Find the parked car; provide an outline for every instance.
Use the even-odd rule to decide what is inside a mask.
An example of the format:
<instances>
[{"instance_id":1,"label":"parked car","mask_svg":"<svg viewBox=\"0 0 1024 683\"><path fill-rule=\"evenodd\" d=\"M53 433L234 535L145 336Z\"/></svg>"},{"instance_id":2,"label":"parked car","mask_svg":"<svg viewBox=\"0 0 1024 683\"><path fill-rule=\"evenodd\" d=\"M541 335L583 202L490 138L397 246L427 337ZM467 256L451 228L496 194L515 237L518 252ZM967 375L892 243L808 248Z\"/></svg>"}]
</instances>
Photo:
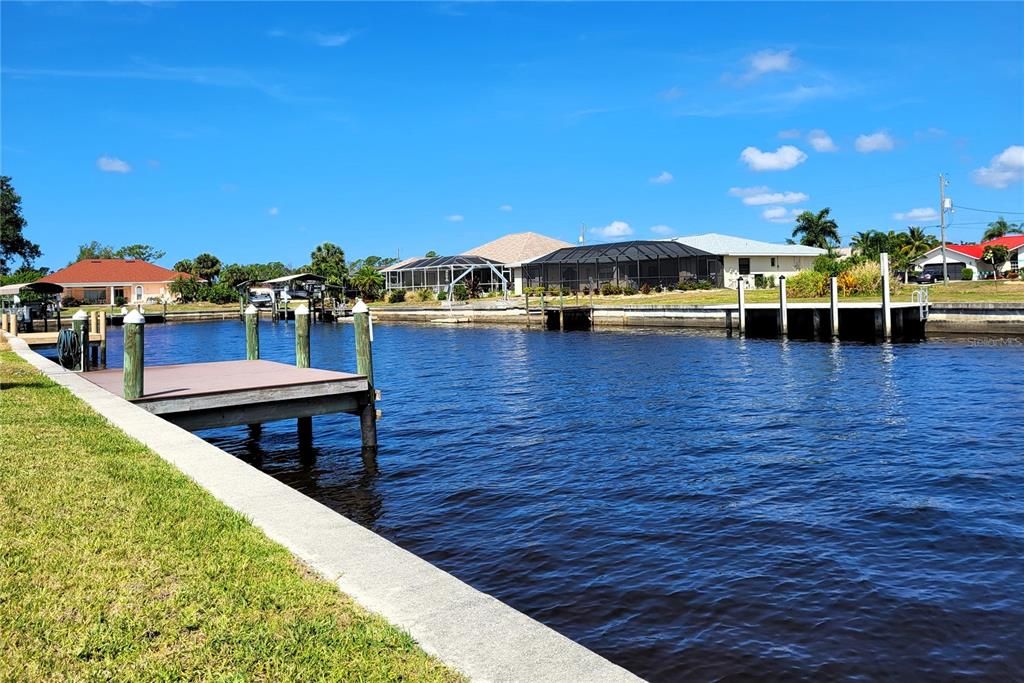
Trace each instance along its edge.
<instances>
[{"instance_id":1,"label":"parked car","mask_svg":"<svg viewBox=\"0 0 1024 683\"><path fill-rule=\"evenodd\" d=\"M910 276L910 281L919 284L934 284L936 278L929 272L924 272L916 274Z\"/></svg>"}]
</instances>

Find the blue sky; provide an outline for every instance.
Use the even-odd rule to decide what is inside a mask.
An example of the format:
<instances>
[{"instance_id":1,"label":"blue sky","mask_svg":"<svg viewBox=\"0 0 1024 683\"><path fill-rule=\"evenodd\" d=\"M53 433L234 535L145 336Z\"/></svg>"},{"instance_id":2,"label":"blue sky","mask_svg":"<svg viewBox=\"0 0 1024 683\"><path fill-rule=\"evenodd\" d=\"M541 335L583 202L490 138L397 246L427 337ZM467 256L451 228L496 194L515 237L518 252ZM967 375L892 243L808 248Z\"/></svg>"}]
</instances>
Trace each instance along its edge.
<instances>
[{"instance_id":1,"label":"blue sky","mask_svg":"<svg viewBox=\"0 0 1024 683\"><path fill-rule=\"evenodd\" d=\"M2 3L2 165L23 197L29 237L42 245L44 266L63 267L83 242L150 243L166 251L165 264L209 250L226 262L280 260L298 267L321 241L338 242L350 257L461 251L511 231L531 230L572 241L585 223L590 241L720 232L779 242L789 236L793 211L831 206L845 240L858 230L937 224L938 172L948 173L950 194L959 207L1024 212L1024 5L1017 3L586 4L112 3ZM952 217L952 241L976 239L993 215L961 208Z\"/></svg>"}]
</instances>

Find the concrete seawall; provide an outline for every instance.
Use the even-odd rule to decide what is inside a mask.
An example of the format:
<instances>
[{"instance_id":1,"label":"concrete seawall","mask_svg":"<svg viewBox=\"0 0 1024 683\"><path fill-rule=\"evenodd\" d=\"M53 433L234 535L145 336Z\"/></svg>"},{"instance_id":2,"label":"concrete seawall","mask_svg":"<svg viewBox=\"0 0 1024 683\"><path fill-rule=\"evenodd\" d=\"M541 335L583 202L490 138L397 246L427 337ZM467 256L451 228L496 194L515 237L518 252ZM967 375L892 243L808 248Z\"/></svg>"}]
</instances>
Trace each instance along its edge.
<instances>
[{"instance_id":1,"label":"concrete seawall","mask_svg":"<svg viewBox=\"0 0 1024 683\"><path fill-rule=\"evenodd\" d=\"M358 603L410 634L425 651L476 681L639 681L636 676L557 632L476 589L224 451L154 415L30 350L23 339L7 336L12 349L51 380L64 387L129 436L141 442L231 508L248 518L253 524Z\"/></svg>"},{"instance_id":2,"label":"concrete seawall","mask_svg":"<svg viewBox=\"0 0 1024 683\"><path fill-rule=\"evenodd\" d=\"M995 334L1024 335L1024 303L937 303L930 306L929 318L926 327L927 332L946 333Z\"/></svg>"},{"instance_id":3,"label":"concrete seawall","mask_svg":"<svg viewBox=\"0 0 1024 683\"><path fill-rule=\"evenodd\" d=\"M594 326L617 327L632 326L702 328L726 330L730 328L730 318L735 312L735 306L723 305L703 306L636 304L594 307ZM1012 335L1024 334L1024 303L939 303L930 305L929 316L925 326L926 333L1007 334ZM504 308L463 306L447 309L408 306L410 307L373 307L374 318L384 321L427 323L447 319L456 319L461 322L470 322L527 325L528 315L523 307ZM537 308L532 308L529 320L531 325L542 326L542 320Z\"/></svg>"}]
</instances>

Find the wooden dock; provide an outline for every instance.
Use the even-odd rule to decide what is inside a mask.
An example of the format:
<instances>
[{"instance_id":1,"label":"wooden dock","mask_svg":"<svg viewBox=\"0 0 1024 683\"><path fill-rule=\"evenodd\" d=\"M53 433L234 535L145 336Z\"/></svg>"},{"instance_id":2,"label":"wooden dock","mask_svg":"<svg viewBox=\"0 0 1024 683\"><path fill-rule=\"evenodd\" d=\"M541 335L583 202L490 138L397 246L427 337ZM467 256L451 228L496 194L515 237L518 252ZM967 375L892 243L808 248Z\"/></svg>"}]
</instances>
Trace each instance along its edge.
<instances>
[{"instance_id":1,"label":"wooden dock","mask_svg":"<svg viewBox=\"0 0 1024 683\"><path fill-rule=\"evenodd\" d=\"M264 360L242 360L145 367L145 394L131 402L186 429L193 430L257 423L281 419L302 418L339 412L357 414L368 399L369 388L366 376L319 369L305 368ZM123 396L123 372L120 368L82 374L86 379L118 396Z\"/></svg>"}]
</instances>

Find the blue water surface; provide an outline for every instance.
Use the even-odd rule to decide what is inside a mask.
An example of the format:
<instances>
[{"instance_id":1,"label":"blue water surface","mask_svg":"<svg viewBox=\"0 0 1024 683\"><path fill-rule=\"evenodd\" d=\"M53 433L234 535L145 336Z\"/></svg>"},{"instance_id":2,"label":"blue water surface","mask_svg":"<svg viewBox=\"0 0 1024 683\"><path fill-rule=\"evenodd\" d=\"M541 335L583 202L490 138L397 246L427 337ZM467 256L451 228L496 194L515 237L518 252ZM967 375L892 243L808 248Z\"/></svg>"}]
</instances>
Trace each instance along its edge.
<instances>
[{"instance_id":1,"label":"blue water surface","mask_svg":"<svg viewBox=\"0 0 1024 683\"><path fill-rule=\"evenodd\" d=\"M357 419L346 415L314 418L314 448L300 450L294 420L267 424L257 439L244 427L201 432L202 437L629 669L652 680L786 679L997 680L1024 679L1024 344L1019 339L931 340L920 344L875 345L749 340L683 330L624 330L564 333L495 326L377 325L375 331L376 383L384 392L378 457L361 458ZM244 358L244 328L239 321L146 326L147 364ZM351 325L314 325L311 345L313 366L354 371L354 345ZM292 324L261 325L262 357L291 363L295 357ZM110 345L111 366L121 364L117 338Z\"/></svg>"}]
</instances>

